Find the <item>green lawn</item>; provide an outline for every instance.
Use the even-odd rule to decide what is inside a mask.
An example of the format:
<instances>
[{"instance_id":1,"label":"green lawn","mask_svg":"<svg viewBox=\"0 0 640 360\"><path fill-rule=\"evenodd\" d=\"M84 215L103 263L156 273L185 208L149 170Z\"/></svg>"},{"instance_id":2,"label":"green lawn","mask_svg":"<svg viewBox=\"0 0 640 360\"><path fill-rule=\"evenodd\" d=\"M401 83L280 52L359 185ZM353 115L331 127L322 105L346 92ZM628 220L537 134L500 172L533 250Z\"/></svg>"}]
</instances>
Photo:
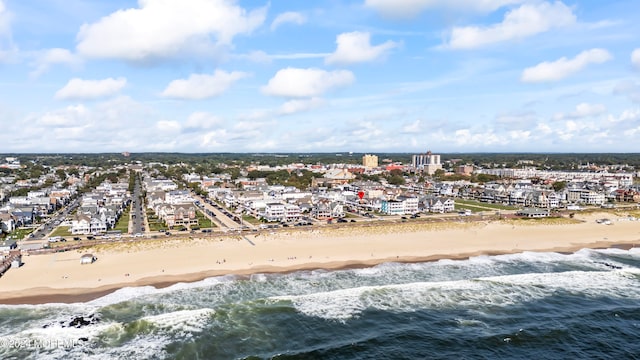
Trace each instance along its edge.
<instances>
[{"instance_id":1,"label":"green lawn","mask_svg":"<svg viewBox=\"0 0 640 360\"><path fill-rule=\"evenodd\" d=\"M128 233L129 219L129 208L126 208L117 222L113 230L120 230L123 234Z\"/></svg>"},{"instance_id":2,"label":"green lawn","mask_svg":"<svg viewBox=\"0 0 640 360\"><path fill-rule=\"evenodd\" d=\"M11 237L12 238L18 240L23 239L30 234L33 230L34 229L26 228L20 228L22 229L17 229L8 235L7 238Z\"/></svg>"},{"instance_id":3,"label":"green lawn","mask_svg":"<svg viewBox=\"0 0 640 360\"><path fill-rule=\"evenodd\" d=\"M514 210L518 209L516 207L499 204L481 202L472 200L455 199L456 206L457 205L462 205L469 206L482 207L497 210ZM484 209L484 211L485 211L489 209Z\"/></svg>"},{"instance_id":4,"label":"green lawn","mask_svg":"<svg viewBox=\"0 0 640 360\"><path fill-rule=\"evenodd\" d=\"M164 221L160 219L155 215L154 216L153 212L150 214L147 213L147 219L150 231L160 231L165 230L168 228L164 222Z\"/></svg>"},{"instance_id":5,"label":"green lawn","mask_svg":"<svg viewBox=\"0 0 640 360\"><path fill-rule=\"evenodd\" d=\"M456 211L465 210L470 210L474 212L491 211L490 209L482 208L470 205L460 204L459 205L456 201L455 208Z\"/></svg>"},{"instance_id":6,"label":"green lawn","mask_svg":"<svg viewBox=\"0 0 640 360\"><path fill-rule=\"evenodd\" d=\"M253 225L260 225L262 222L258 219L250 215L242 215L242 218L244 222L249 223Z\"/></svg>"},{"instance_id":7,"label":"green lawn","mask_svg":"<svg viewBox=\"0 0 640 360\"><path fill-rule=\"evenodd\" d=\"M211 228L216 227L216 225L200 211L196 211L196 215L198 219L198 226L201 228Z\"/></svg>"},{"instance_id":8,"label":"green lawn","mask_svg":"<svg viewBox=\"0 0 640 360\"><path fill-rule=\"evenodd\" d=\"M72 234L70 230L70 227L64 226L59 226L51 233L50 237L59 236L65 237L66 236L72 236Z\"/></svg>"}]
</instances>

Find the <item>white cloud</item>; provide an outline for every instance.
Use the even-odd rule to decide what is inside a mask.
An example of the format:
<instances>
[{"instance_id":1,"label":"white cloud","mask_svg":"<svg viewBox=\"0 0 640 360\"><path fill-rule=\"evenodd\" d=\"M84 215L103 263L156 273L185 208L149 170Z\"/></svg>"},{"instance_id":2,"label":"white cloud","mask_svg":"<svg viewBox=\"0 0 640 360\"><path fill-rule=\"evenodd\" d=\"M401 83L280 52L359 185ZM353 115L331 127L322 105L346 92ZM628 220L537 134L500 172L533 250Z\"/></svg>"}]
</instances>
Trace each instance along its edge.
<instances>
[{"instance_id":1,"label":"white cloud","mask_svg":"<svg viewBox=\"0 0 640 360\"><path fill-rule=\"evenodd\" d=\"M454 132L454 137L455 143L459 146L484 146L491 145L504 144L508 141L501 136L500 136L492 131L487 131L483 133L478 131L473 131L473 132L469 129L459 129Z\"/></svg>"},{"instance_id":2,"label":"white cloud","mask_svg":"<svg viewBox=\"0 0 640 360\"><path fill-rule=\"evenodd\" d=\"M178 79L171 82L161 94L161 96L165 97L181 99L191 99L193 100L204 99L217 96L224 92L235 82L249 75L243 72L227 72L220 70L216 70L213 75L201 74L191 74L188 79Z\"/></svg>"},{"instance_id":3,"label":"white cloud","mask_svg":"<svg viewBox=\"0 0 640 360\"><path fill-rule=\"evenodd\" d=\"M217 38L217 45L229 45L235 35L250 33L264 22L266 14L266 6L249 12L236 5L236 0L186 0L178 1L156 0L139 0L139 7L116 11L95 23L82 25L77 37L77 49L79 54L89 57L102 58L115 58L133 61L143 61L176 56L182 53L212 46L210 36Z\"/></svg>"},{"instance_id":4,"label":"white cloud","mask_svg":"<svg viewBox=\"0 0 640 360\"><path fill-rule=\"evenodd\" d=\"M554 120L573 119L577 119L597 116L602 114L606 112L606 107L602 104L597 104L581 103L576 106L575 111L568 113L558 113L554 115Z\"/></svg>"},{"instance_id":5,"label":"white cloud","mask_svg":"<svg viewBox=\"0 0 640 360\"><path fill-rule=\"evenodd\" d=\"M277 29L281 25L285 23L291 23L299 25L304 24L307 20L305 16L299 13L295 12L286 12L278 15L274 20L271 25L270 29L273 31Z\"/></svg>"},{"instance_id":6,"label":"white cloud","mask_svg":"<svg viewBox=\"0 0 640 360\"><path fill-rule=\"evenodd\" d=\"M432 8L444 8L455 9L461 11L470 11L490 12L506 5L522 3L527 0L365 0L365 5L375 10L385 16L399 18L409 18L417 16L419 13Z\"/></svg>"},{"instance_id":7,"label":"white cloud","mask_svg":"<svg viewBox=\"0 0 640 360\"><path fill-rule=\"evenodd\" d=\"M379 45L372 46L370 43L370 33L366 32L351 32L338 35L336 40L337 46L336 51L325 59L325 64L349 64L372 61L380 58L387 54L392 49L399 45L392 41L388 41Z\"/></svg>"},{"instance_id":8,"label":"white cloud","mask_svg":"<svg viewBox=\"0 0 640 360\"><path fill-rule=\"evenodd\" d=\"M350 85L355 81L355 77L352 72L345 70L327 71L315 68L309 68L305 69L299 68L286 68L278 71L269 81L267 85L262 88L262 92L268 95L287 97L316 97L321 95L330 90Z\"/></svg>"},{"instance_id":9,"label":"white cloud","mask_svg":"<svg viewBox=\"0 0 640 360\"><path fill-rule=\"evenodd\" d=\"M309 99L293 99L286 102L279 108L278 114L283 115L289 115L300 112L308 111L321 106L325 103L323 99L314 97Z\"/></svg>"},{"instance_id":10,"label":"white cloud","mask_svg":"<svg viewBox=\"0 0 640 360\"><path fill-rule=\"evenodd\" d=\"M616 95L625 95L633 102L640 103L640 84L628 79L620 82L614 87L612 93Z\"/></svg>"},{"instance_id":11,"label":"white cloud","mask_svg":"<svg viewBox=\"0 0 640 360\"><path fill-rule=\"evenodd\" d=\"M0 0L0 36L4 35L8 35L10 34L10 30L11 14L6 8L4 4L3 0Z\"/></svg>"},{"instance_id":12,"label":"white cloud","mask_svg":"<svg viewBox=\"0 0 640 360\"><path fill-rule=\"evenodd\" d=\"M109 78L101 80L85 80L77 78L73 78L61 89L56 92L55 97L57 99L67 100L74 99L94 99L112 96L118 93L126 85L127 81L125 78Z\"/></svg>"},{"instance_id":13,"label":"white cloud","mask_svg":"<svg viewBox=\"0 0 640 360\"><path fill-rule=\"evenodd\" d=\"M89 113L88 109L82 105L73 105L65 108L45 113L40 118L36 120L37 124L46 127L55 127L68 128L77 126L82 123Z\"/></svg>"},{"instance_id":14,"label":"white cloud","mask_svg":"<svg viewBox=\"0 0 640 360\"><path fill-rule=\"evenodd\" d=\"M222 119L214 115L207 112L193 112L187 119L184 125L184 132L196 132L213 128L213 127L222 123Z\"/></svg>"},{"instance_id":15,"label":"white cloud","mask_svg":"<svg viewBox=\"0 0 640 360\"><path fill-rule=\"evenodd\" d=\"M164 134L176 135L180 132L182 127L181 126L179 122L175 121L162 120L157 122L155 126L158 131Z\"/></svg>"},{"instance_id":16,"label":"white cloud","mask_svg":"<svg viewBox=\"0 0 640 360\"><path fill-rule=\"evenodd\" d=\"M628 109L623 111L619 117L614 117L613 115L609 115L607 119L608 121L612 123L627 122L632 122L634 123L640 121L640 109L636 108L637 109Z\"/></svg>"},{"instance_id":17,"label":"white cloud","mask_svg":"<svg viewBox=\"0 0 640 360\"><path fill-rule=\"evenodd\" d=\"M448 47L454 49L470 49L505 41L524 38L556 28L570 25L575 23L576 18L571 9L561 2L557 1L553 4L546 2L534 4L525 4L517 8L506 13L502 22L488 27L469 26L463 27L454 27L451 32Z\"/></svg>"},{"instance_id":18,"label":"white cloud","mask_svg":"<svg viewBox=\"0 0 640 360\"><path fill-rule=\"evenodd\" d=\"M564 57L552 62L543 62L533 67L527 68L522 72L521 81L526 82L545 82L558 81L574 74L580 71L590 64L600 64L608 61L612 59L611 54L605 49L595 49L587 50L582 52L572 59L568 59Z\"/></svg>"},{"instance_id":19,"label":"white cloud","mask_svg":"<svg viewBox=\"0 0 640 360\"><path fill-rule=\"evenodd\" d=\"M631 54L631 61L634 67L638 69L640 69L640 48L636 48L638 49L634 49Z\"/></svg>"},{"instance_id":20,"label":"white cloud","mask_svg":"<svg viewBox=\"0 0 640 360\"><path fill-rule=\"evenodd\" d=\"M11 34L11 23L13 14L7 10L4 4L3 0L0 0L0 62L11 62L15 61L19 54L19 49L13 42Z\"/></svg>"},{"instance_id":21,"label":"white cloud","mask_svg":"<svg viewBox=\"0 0 640 360\"><path fill-rule=\"evenodd\" d=\"M69 50L60 48L52 48L41 53L33 63L34 69L29 75L33 77L37 77L48 71L52 65L60 64L67 65L73 68L79 67L82 63L82 59L78 56L70 52Z\"/></svg>"},{"instance_id":22,"label":"white cloud","mask_svg":"<svg viewBox=\"0 0 640 360\"><path fill-rule=\"evenodd\" d=\"M424 132L425 128L422 123L419 119L415 121L415 122L407 124L403 126L402 131L404 133L414 134L418 134Z\"/></svg>"}]
</instances>

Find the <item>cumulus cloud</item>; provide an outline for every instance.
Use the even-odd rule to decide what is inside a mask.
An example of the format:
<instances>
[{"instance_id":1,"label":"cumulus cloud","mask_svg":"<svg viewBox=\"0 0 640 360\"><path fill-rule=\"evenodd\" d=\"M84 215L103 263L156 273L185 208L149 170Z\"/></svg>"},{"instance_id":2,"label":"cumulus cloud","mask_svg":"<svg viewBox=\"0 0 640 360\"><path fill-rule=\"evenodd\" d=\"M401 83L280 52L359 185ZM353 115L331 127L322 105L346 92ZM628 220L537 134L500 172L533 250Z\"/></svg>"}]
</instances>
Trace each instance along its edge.
<instances>
[{"instance_id":1,"label":"cumulus cloud","mask_svg":"<svg viewBox=\"0 0 640 360\"><path fill-rule=\"evenodd\" d=\"M631 54L631 62L634 67L638 69L640 69L640 48L636 48L638 49L634 49Z\"/></svg>"},{"instance_id":2,"label":"cumulus cloud","mask_svg":"<svg viewBox=\"0 0 640 360\"><path fill-rule=\"evenodd\" d=\"M471 131L471 129L459 129L454 132L454 136L455 142L458 146L480 146L495 145L504 144L508 142L504 137L497 134L490 130L483 132L475 131Z\"/></svg>"},{"instance_id":3,"label":"cumulus cloud","mask_svg":"<svg viewBox=\"0 0 640 360\"><path fill-rule=\"evenodd\" d=\"M627 122L635 123L640 122L640 109L636 108L637 109L627 109L625 110L617 117L610 115L607 118L608 121L612 123Z\"/></svg>"},{"instance_id":4,"label":"cumulus cloud","mask_svg":"<svg viewBox=\"0 0 640 360\"><path fill-rule=\"evenodd\" d=\"M82 59L78 56L70 52L69 50L60 48L53 48L42 52L33 63L34 70L29 75L33 77L37 77L48 71L52 65L67 65L73 68L79 67L82 63Z\"/></svg>"},{"instance_id":5,"label":"cumulus cloud","mask_svg":"<svg viewBox=\"0 0 640 360\"><path fill-rule=\"evenodd\" d=\"M640 103L640 83L635 82L631 80L624 80L617 84L616 85L613 90L613 94L618 95L625 95L633 102Z\"/></svg>"},{"instance_id":6,"label":"cumulus cloud","mask_svg":"<svg viewBox=\"0 0 640 360\"><path fill-rule=\"evenodd\" d=\"M417 134L421 133L425 131L425 127L422 123L420 119L417 119L417 120L411 123L405 124L402 128L402 132L404 133L413 134Z\"/></svg>"},{"instance_id":7,"label":"cumulus cloud","mask_svg":"<svg viewBox=\"0 0 640 360\"><path fill-rule=\"evenodd\" d=\"M306 23L306 17L298 12L286 12L280 14L275 18L270 27L272 31L276 30L280 25L287 23L291 23L299 25Z\"/></svg>"},{"instance_id":8,"label":"cumulus cloud","mask_svg":"<svg viewBox=\"0 0 640 360\"><path fill-rule=\"evenodd\" d=\"M296 113L307 111L317 108L321 106L325 103L323 99L314 97L309 99L293 99L286 102L282 105L278 111L278 114L283 115L290 115Z\"/></svg>"},{"instance_id":9,"label":"cumulus cloud","mask_svg":"<svg viewBox=\"0 0 640 360\"><path fill-rule=\"evenodd\" d=\"M454 27L451 32L449 42L447 46L452 49L472 49L492 44L511 40L524 38L548 31L555 28L571 25L576 22L576 18L571 9L561 2L557 1L553 4L546 2L530 4L525 4L506 13L502 22L488 27L471 26L459 27Z\"/></svg>"},{"instance_id":10,"label":"cumulus cloud","mask_svg":"<svg viewBox=\"0 0 640 360\"><path fill-rule=\"evenodd\" d=\"M220 70L216 70L213 75L203 74L191 74L188 79L178 79L171 82L161 94L161 96L170 98L198 100L218 96L224 92L235 82L249 75L243 72L227 72Z\"/></svg>"},{"instance_id":11,"label":"cumulus cloud","mask_svg":"<svg viewBox=\"0 0 640 360\"><path fill-rule=\"evenodd\" d=\"M392 49L399 45L392 41L388 41L379 45L372 46L370 43L370 33L366 32L359 32L344 33L338 35L336 40L337 48L334 53L326 57L325 64L339 64L343 65L376 60L386 55Z\"/></svg>"},{"instance_id":12,"label":"cumulus cloud","mask_svg":"<svg viewBox=\"0 0 640 360\"><path fill-rule=\"evenodd\" d=\"M94 99L107 97L115 95L126 85L127 81L125 78L109 78L101 80L85 80L77 78L73 78L61 89L56 92L55 98L63 100Z\"/></svg>"},{"instance_id":13,"label":"cumulus cloud","mask_svg":"<svg viewBox=\"0 0 640 360\"><path fill-rule=\"evenodd\" d=\"M19 51L16 45L12 42L11 29L12 13L6 9L3 0L0 0L0 62L7 62L14 61L18 57Z\"/></svg>"},{"instance_id":14,"label":"cumulus cloud","mask_svg":"<svg viewBox=\"0 0 640 360\"><path fill-rule=\"evenodd\" d=\"M10 31L11 14L6 8L4 4L3 0L0 0L0 36L7 35L9 35Z\"/></svg>"},{"instance_id":15,"label":"cumulus cloud","mask_svg":"<svg viewBox=\"0 0 640 360\"><path fill-rule=\"evenodd\" d=\"M180 132L182 127L181 126L179 122L175 121L163 120L159 120L155 125L156 130L162 133L167 134L172 134L176 135Z\"/></svg>"},{"instance_id":16,"label":"cumulus cloud","mask_svg":"<svg viewBox=\"0 0 640 360\"><path fill-rule=\"evenodd\" d=\"M576 106L576 110L568 113L558 113L554 115L554 120L573 119L577 119L597 116L602 114L606 112L606 107L602 104L597 104L581 103Z\"/></svg>"},{"instance_id":17,"label":"cumulus cloud","mask_svg":"<svg viewBox=\"0 0 640 360\"><path fill-rule=\"evenodd\" d=\"M82 123L89 112L85 106L81 105L73 105L65 108L48 112L39 117L36 121L37 124L46 127L58 127L67 128L76 126Z\"/></svg>"},{"instance_id":18,"label":"cumulus cloud","mask_svg":"<svg viewBox=\"0 0 640 360\"><path fill-rule=\"evenodd\" d=\"M195 112L190 114L183 126L183 132L198 132L202 130L207 130L212 128L222 123L222 119L214 115L207 112Z\"/></svg>"},{"instance_id":19,"label":"cumulus cloud","mask_svg":"<svg viewBox=\"0 0 640 360\"><path fill-rule=\"evenodd\" d=\"M269 81L267 85L262 88L262 92L268 95L286 97L318 97L328 91L350 85L355 81L355 77L352 72L345 70L327 71L315 68L286 68L278 71Z\"/></svg>"},{"instance_id":20,"label":"cumulus cloud","mask_svg":"<svg viewBox=\"0 0 640 360\"><path fill-rule=\"evenodd\" d=\"M507 5L522 3L527 0L365 0L365 6L370 7L384 16L399 18L409 18L414 17L418 14L428 9L437 8L445 8L463 11L470 11L490 12Z\"/></svg>"},{"instance_id":21,"label":"cumulus cloud","mask_svg":"<svg viewBox=\"0 0 640 360\"><path fill-rule=\"evenodd\" d=\"M543 62L533 67L527 68L522 72L521 81L534 83L537 82L547 82L558 81L570 76L582 70L590 64L600 64L608 61L612 59L611 54L605 49L595 49L587 50L582 52L572 59L568 59L564 57L552 62Z\"/></svg>"},{"instance_id":22,"label":"cumulus cloud","mask_svg":"<svg viewBox=\"0 0 640 360\"><path fill-rule=\"evenodd\" d=\"M98 58L114 58L132 61L143 61L173 57L186 51L193 51L211 46L211 36L218 40L214 45L229 45L235 35L250 33L264 22L266 15L266 6L249 12L236 5L236 0L187 0L177 1L155 0L140 0L139 7L117 11L91 24L84 24L77 35L77 52L84 56Z\"/></svg>"},{"instance_id":23,"label":"cumulus cloud","mask_svg":"<svg viewBox=\"0 0 640 360\"><path fill-rule=\"evenodd\" d=\"M497 127L508 130L517 131L531 128L533 124L537 123L537 115L533 112L527 111L525 112L509 112L498 114L496 117L496 123Z\"/></svg>"}]
</instances>

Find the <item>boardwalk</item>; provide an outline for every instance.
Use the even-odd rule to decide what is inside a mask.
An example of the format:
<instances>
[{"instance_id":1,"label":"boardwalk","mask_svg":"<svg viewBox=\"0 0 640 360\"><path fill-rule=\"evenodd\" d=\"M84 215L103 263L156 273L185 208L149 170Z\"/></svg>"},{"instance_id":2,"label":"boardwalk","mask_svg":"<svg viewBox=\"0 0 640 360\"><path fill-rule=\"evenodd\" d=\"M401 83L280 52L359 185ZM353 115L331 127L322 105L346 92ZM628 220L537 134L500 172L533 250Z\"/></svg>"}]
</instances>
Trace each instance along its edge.
<instances>
[{"instance_id":1,"label":"boardwalk","mask_svg":"<svg viewBox=\"0 0 640 360\"><path fill-rule=\"evenodd\" d=\"M8 256L4 259L0 265L0 276L1 276L10 268L11 268L13 260L17 259L16 258L21 256L21 254L20 250L15 250L10 252Z\"/></svg>"}]
</instances>

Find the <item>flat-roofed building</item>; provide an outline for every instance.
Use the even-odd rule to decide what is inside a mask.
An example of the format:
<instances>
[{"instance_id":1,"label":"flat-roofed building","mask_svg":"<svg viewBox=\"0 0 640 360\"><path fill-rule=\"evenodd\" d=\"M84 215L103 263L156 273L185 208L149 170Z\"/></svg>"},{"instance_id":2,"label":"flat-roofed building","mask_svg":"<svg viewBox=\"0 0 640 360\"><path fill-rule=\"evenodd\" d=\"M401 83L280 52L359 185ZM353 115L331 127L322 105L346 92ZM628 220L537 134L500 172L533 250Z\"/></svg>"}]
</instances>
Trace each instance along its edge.
<instances>
[{"instance_id":1,"label":"flat-roofed building","mask_svg":"<svg viewBox=\"0 0 640 360\"><path fill-rule=\"evenodd\" d=\"M365 154L362 159L363 166L368 169L374 168L378 167L378 156L375 155Z\"/></svg>"},{"instance_id":2,"label":"flat-roofed building","mask_svg":"<svg viewBox=\"0 0 640 360\"><path fill-rule=\"evenodd\" d=\"M437 170L442 169L442 165L440 159L440 155L435 155L428 151L427 153L421 154L417 154L412 156L412 164L413 168L417 171L421 171L425 172L430 175L433 175Z\"/></svg>"}]
</instances>

